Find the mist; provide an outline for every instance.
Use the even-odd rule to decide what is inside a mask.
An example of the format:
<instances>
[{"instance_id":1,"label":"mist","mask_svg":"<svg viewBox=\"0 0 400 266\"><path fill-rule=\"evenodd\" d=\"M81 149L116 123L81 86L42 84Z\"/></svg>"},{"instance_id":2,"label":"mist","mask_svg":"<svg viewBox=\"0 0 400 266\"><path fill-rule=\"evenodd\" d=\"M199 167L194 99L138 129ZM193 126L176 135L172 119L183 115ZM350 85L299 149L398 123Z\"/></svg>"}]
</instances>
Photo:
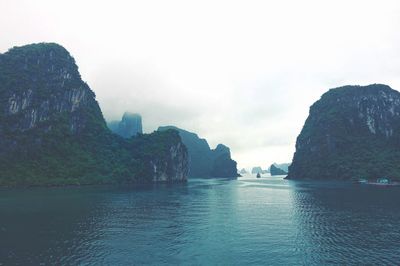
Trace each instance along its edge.
<instances>
[{"instance_id":1,"label":"mist","mask_svg":"<svg viewBox=\"0 0 400 266\"><path fill-rule=\"evenodd\" d=\"M400 3L396 1L149 1L54 1L47 0L26 1L1 1L0 33L0 52L6 52L10 47L39 42L56 42L68 49L76 61L82 76L96 94L106 120L120 119L125 110L142 114L144 132L152 132L162 125L174 125L196 133L207 139L212 147L221 142L230 147L233 159L237 160L240 168L261 165L264 169L273 162L291 162L296 139L308 114L309 106L330 88L351 84L383 83L400 90L400 34Z\"/></svg>"}]
</instances>

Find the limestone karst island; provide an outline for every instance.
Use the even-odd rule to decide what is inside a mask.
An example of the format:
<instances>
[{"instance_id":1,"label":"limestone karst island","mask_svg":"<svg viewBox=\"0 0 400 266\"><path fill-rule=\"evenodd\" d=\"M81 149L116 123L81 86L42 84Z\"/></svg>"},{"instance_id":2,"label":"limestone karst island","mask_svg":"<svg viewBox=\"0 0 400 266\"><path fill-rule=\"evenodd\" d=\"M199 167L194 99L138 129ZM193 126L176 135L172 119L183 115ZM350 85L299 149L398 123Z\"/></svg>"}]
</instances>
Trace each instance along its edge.
<instances>
[{"instance_id":1,"label":"limestone karst island","mask_svg":"<svg viewBox=\"0 0 400 266\"><path fill-rule=\"evenodd\" d=\"M293 0L275 1L215 0L211 1L65 0L1 0L0 9L0 266L17 265L200 265L254 266L263 265L400 265L400 144L400 1L340 1Z\"/></svg>"}]
</instances>

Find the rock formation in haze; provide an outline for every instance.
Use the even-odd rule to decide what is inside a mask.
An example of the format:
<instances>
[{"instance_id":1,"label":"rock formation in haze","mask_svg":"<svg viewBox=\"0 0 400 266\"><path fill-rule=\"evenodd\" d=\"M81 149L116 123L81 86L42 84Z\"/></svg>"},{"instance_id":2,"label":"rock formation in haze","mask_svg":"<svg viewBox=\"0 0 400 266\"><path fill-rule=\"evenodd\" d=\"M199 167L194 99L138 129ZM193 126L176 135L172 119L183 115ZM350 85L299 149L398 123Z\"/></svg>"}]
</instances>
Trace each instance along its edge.
<instances>
[{"instance_id":1,"label":"rock formation in haze","mask_svg":"<svg viewBox=\"0 0 400 266\"><path fill-rule=\"evenodd\" d=\"M316 102L311 106L309 115L300 134L297 139L295 152L292 164L289 168L288 179L339 179L364 178L375 178L383 176L393 178L400 178L400 93L385 85L375 84L367 86L347 86L329 90Z\"/></svg>"},{"instance_id":2,"label":"rock formation in haze","mask_svg":"<svg viewBox=\"0 0 400 266\"><path fill-rule=\"evenodd\" d=\"M282 169L279 168L273 164L270 167L270 172L271 176L282 175L287 175L287 172Z\"/></svg>"},{"instance_id":3,"label":"rock formation in haze","mask_svg":"<svg viewBox=\"0 0 400 266\"><path fill-rule=\"evenodd\" d=\"M199 178L210 177L238 177L237 168L237 163L231 159L230 149L224 145L220 144L213 150L210 148L206 140L199 138L197 134L172 126L165 126L163 127L159 127L158 131L163 131L172 129L178 131L184 143L188 150L190 163L189 164L189 177L195 177Z\"/></svg>"},{"instance_id":4,"label":"rock formation in haze","mask_svg":"<svg viewBox=\"0 0 400 266\"><path fill-rule=\"evenodd\" d=\"M256 174L261 173L259 174L263 173L263 171L261 167L253 167L251 172L252 174Z\"/></svg>"},{"instance_id":5,"label":"rock formation in haze","mask_svg":"<svg viewBox=\"0 0 400 266\"><path fill-rule=\"evenodd\" d=\"M142 117L138 114L126 112L123 115L123 116L121 121L111 121L107 123L107 126L115 133L125 138L129 138L143 133L142 128Z\"/></svg>"},{"instance_id":6,"label":"rock formation in haze","mask_svg":"<svg viewBox=\"0 0 400 266\"><path fill-rule=\"evenodd\" d=\"M244 168L242 168L239 173L242 174L248 174L247 170Z\"/></svg>"},{"instance_id":7,"label":"rock formation in haze","mask_svg":"<svg viewBox=\"0 0 400 266\"><path fill-rule=\"evenodd\" d=\"M74 60L64 48L56 44L42 43L13 48L0 56L0 185L50 185L110 183L121 182L182 181L186 179L188 168L188 158L187 151L176 131L158 132L130 140L126 140L112 133L107 127L93 92L81 78Z\"/></svg>"},{"instance_id":8,"label":"rock formation in haze","mask_svg":"<svg viewBox=\"0 0 400 266\"><path fill-rule=\"evenodd\" d=\"M278 168L282 169L283 170L287 173L288 171L288 169L290 165L290 163L283 163L277 164L279 163L273 163L273 165L274 165Z\"/></svg>"}]
</instances>

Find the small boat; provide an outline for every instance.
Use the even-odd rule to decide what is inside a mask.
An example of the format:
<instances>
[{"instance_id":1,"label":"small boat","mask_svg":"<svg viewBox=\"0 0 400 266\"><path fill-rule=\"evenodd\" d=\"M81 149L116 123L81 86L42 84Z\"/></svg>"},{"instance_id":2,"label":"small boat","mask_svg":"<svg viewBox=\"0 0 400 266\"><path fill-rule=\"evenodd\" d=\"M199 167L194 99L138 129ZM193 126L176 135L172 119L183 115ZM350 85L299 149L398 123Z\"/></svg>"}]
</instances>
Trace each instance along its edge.
<instances>
[{"instance_id":1,"label":"small boat","mask_svg":"<svg viewBox=\"0 0 400 266\"><path fill-rule=\"evenodd\" d=\"M261 177L260 173L257 173L256 177L258 178L262 178Z\"/></svg>"},{"instance_id":2,"label":"small boat","mask_svg":"<svg viewBox=\"0 0 400 266\"><path fill-rule=\"evenodd\" d=\"M393 185L390 179L389 178L381 177L379 178L377 178L376 181L372 182L367 183L369 184L379 186L388 186Z\"/></svg>"}]
</instances>

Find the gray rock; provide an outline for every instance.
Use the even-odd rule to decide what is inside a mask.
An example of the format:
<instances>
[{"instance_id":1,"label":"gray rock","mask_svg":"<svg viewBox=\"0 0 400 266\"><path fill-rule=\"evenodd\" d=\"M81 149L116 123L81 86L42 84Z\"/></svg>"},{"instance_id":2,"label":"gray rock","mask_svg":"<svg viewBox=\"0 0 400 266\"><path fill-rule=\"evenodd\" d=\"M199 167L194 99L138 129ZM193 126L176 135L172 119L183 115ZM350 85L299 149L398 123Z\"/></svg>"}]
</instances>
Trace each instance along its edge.
<instances>
[{"instance_id":1,"label":"gray rock","mask_svg":"<svg viewBox=\"0 0 400 266\"><path fill-rule=\"evenodd\" d=\"M125 112L123 116L121 121L111 121L107 123L107 124L111 131L125 138L129 138L133 136L135 136L139 134L143 134L142 127L142 118L140 114Z\"/></svg>"},{"instance_id":2,"label":"gray rock","mask_svg":"<svg viewBox=\"0 0 400 266\"><path fill-rule=\"evenodd\" d=\"M309 116L305 122L304 126L296 141L296 151L294 155L292 164L289 168L288 179L333 179L348 180L354 178L376 178L381 176L396 178L400 177L400 124L400 93L386 85L378 84L365 86L346 86L329 90L316 102L310 108Z\"/></svg>"}]
</instances>

